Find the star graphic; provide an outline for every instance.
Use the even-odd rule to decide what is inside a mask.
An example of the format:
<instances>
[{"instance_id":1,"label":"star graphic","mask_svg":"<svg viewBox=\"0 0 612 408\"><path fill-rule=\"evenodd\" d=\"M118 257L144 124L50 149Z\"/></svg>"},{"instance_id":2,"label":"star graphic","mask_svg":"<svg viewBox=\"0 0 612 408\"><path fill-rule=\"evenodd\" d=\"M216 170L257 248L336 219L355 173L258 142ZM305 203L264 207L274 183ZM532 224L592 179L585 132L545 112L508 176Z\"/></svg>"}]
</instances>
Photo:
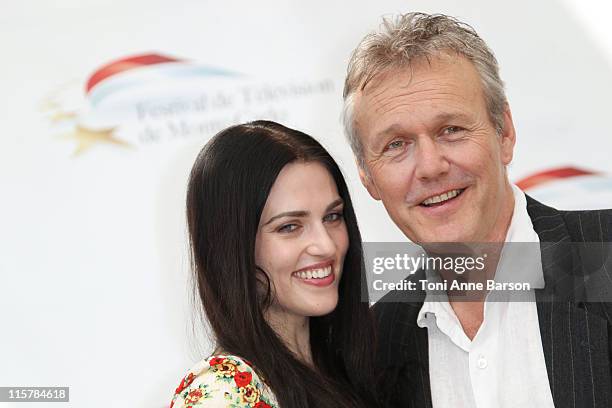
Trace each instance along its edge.
<instances>
[{"instance_id":1,"label":"star graphic","mask_svg":"<svg viewBox=\"0 0 612 408\"><path fill-rule=\"evenodd\" d=\"M113 136L114 127L95 130L84 127L78 124L75 129L66 134L60 136L64 138L77 141L77 146L72 156L78 156L97 144L113 144L125 147L132 147L128 143L118 139Z\"/></svg>"}]
</instances>

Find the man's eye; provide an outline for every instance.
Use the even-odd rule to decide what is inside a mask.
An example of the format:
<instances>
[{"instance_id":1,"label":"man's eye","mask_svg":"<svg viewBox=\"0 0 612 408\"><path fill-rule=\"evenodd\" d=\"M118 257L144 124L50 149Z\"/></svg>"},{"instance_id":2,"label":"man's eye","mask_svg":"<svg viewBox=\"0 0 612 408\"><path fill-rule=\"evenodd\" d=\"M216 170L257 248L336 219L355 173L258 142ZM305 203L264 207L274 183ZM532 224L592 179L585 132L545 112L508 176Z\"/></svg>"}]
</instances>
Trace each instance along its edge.
<instances>
[{"instance_id":1,"label":"man's eye","mask_svg":"<svg viewBox=\"0 0 612 408\"><path fill-rule=\"evenodd\" d=\"M450 135L458 133L462 131L463 129L463 128L456 126L449 126L444 129L443 132L444 135Z\"/></svg>"},{"instance_id":2,"label":"man's eye","mask_svg":"<svg viewBox=\"0 0 612 408\"><path fill-rule=\"evenodd\" d=\"M406 150L407 146L407 142L404 140L398 139L400 140L395 140L389 143L385 146L383 151L382 154L386 156L394 156L399 155Z\"/></svg>"},{"instance_id":3,"label":"man's eye","mask_svg":"<svg viewBox=\"0 0 612 408\"><path fill-rule=\"evenodd\" d=\"M404 148L405 143L403 140L396 140L390 143L386 146L386 150L392 150L401 149L403 146Z\"/></svg>"},{"instance_id":4,"label":"man's eye","mask_svg":"<svg viewBox=\"0 0 612 408\"><path fill-rule=\"evenodd\" d=\"M324 217L324 221L327 222L334 222L342 219L343 217L343 213L341 212L335 212L329 214Z\"/></svg>"},{"instance_id":5,"label":"man's eye","mask_svg":"<svg viewBox=\"0 0 612 408\"><path fill-rule=\"evenodd\" d=\"M298 229L300 227L296 224L285 224L277 229L277 232L284 233L289 233L294 231Z\"/></svg>"}]
</instances>

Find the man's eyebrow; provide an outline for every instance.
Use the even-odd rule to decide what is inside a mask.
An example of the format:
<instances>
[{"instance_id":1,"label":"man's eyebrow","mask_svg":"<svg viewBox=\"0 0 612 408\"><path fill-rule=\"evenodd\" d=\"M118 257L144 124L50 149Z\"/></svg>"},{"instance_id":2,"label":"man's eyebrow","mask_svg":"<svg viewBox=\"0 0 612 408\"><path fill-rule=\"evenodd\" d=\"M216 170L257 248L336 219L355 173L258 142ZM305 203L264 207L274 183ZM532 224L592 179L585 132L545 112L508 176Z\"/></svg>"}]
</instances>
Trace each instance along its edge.
<instances>
[{"instance_id":1,"label":"man's eyebrow","mask_svg":"<svg viewBox=\"0 0 612 408\"><path fill-rule=\"evenodd\" d=\"M469 120L469 116L464 113L458 112L446 112L438 114L434 118L434 122L438 123L456 120L468 121Z\"/></svg>"},{"instance_id":2,"label":"man's eyebrow","mask_svg":"<svg viewBox=\"0 0 612 408\"><path fill-rule=\"evenodd\" d=\"M277 219L284 217L306 217L311 213L308 211L299 210L297 211L289 211L277 214L269 219L263 226L267 225ZM331 203L326 207L326 212L336 207L344 202L340 197Z\"/></svg>"},{"instance_id":3,"label":"man's eyebrow","mask_svg":"<svg viewBox=\"0 0 612 408\"><path fill-rule=\"evenodd\" d=\"M404 128L400 125L396 123L388 127L384 130L376 134L376 137L372 146L371 149L375 151L379 149L381 144L385 143L385 138L389 135L400 134L405 133Z\"/></svg>"},{"instance_id":4,"label":"man's eyebrow","mask_svg":"<svg viewBox=\"0 0 612 408\"><path fill-rule=\"evenodd\" d=\"M392 125L388 127L384 130L378 133L377 136L384 136L389 134L402 133L404 130L404 128L398 124L392 124Z\"/></svg>"}]
</instances>

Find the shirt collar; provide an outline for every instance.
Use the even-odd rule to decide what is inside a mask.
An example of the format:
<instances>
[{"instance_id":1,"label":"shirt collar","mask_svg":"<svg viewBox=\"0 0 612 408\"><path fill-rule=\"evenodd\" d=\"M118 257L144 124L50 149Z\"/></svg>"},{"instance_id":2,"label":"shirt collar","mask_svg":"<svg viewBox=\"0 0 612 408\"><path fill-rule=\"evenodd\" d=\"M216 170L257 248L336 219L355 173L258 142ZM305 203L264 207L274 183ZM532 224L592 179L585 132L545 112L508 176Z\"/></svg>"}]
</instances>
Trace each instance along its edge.
<instances>
[{"instance_id":1,"label":"shirt collar","mask_svg":"<svg viewBox=\"0 0 612 408\"><path fill-rule=\"evenodd\" d=\"M507 232L505 242L532 242L539 243L539 238L533 227L532 222L527 211L527 205L525 193L515 185L511 183L514 199L514 209L510 225Z\"/></svg>"}]
</instances>

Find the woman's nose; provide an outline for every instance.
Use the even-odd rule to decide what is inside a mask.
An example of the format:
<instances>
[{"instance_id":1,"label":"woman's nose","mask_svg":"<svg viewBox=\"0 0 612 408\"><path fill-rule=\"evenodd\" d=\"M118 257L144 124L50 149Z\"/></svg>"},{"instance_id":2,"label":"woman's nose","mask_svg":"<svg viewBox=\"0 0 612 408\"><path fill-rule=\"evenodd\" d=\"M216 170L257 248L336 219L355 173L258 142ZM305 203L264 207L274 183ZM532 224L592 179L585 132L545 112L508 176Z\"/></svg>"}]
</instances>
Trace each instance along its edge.
<instances>
[{"instance_id":1,"label":"woman's nose","mask_svg":"<svg viewBox=\"0 0 612 408\"><path fill-rule=\"evenodd\" d=\"M313 255L322 257L327 256L334 254L336 249L336 245L333 239L325 225L321 224L316 226L311 232L307 249L309 253Z\"/></svg>"}]
</instances>

